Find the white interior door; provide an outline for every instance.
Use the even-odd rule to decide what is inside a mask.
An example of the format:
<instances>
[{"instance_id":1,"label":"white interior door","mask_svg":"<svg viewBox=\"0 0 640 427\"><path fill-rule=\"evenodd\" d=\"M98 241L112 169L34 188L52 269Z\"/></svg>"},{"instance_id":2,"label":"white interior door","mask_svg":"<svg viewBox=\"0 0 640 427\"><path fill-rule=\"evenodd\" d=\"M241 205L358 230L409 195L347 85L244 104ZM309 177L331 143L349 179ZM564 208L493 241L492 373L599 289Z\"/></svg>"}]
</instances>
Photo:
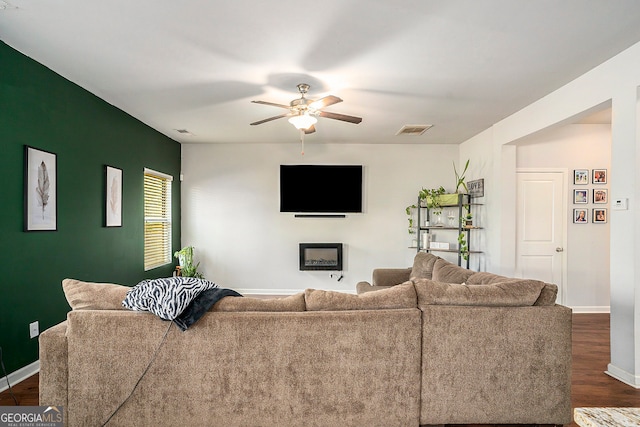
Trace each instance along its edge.
<instances>
[{"instance_id":1,"label":"white interior door","mask_svg":"<svg viewBox=\"0 0 640 427\"><path fill-rule=\"evenodd\" d=\"M566 258L564 252L566 241L566 234L565 230L567 198L566 173L557 171L551 172L529 172L517 171L517 197L516 276L535 279L558 285L558 303L564 304L565 287L564 283Z\"/></svg>"}]
</instances>

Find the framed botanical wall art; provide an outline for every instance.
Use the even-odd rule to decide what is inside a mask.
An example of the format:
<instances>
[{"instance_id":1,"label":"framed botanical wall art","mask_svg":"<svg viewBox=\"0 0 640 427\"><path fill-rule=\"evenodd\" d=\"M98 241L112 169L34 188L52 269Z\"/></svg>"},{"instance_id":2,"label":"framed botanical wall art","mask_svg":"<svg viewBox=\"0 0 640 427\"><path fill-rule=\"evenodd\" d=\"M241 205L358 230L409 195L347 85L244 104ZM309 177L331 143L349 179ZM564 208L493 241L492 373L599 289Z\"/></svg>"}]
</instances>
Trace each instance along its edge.
<instances>
[{"instance_id":1,"label":"framed botanical wall art","mask_svg":"<svg viewBox=\"0 0 640 427\"><path fill-rule=\"evenodd\" d=\"M573 212L573 223L581 224L586 223L588 222L587 209L574 209Z\"/></svg>"},{"instance_id":2,"label":"framed botanical wall art","mask_svg":"<svg viewBox=\"0 0 640 427\"><path fill-rule=\"evenodd\" d=\"M584 204L588 203L588 190L586 189L575 189L573 190L574 196L574 204Z\"/></svg>"},{"instance_id":3,"label":"framed botanical wall art","mask_svg":"<svg viewBox=\"0 0 640 427\"><path fill-rule=\"evenodd\" d=\"M593 203L596 204L604 204L608 203L608 190L606 189L594 189L593 192Z\"/></svg>"},{"instance_id":4,"label":"framed botanical wall art","mask_svg":"<svg viewBox=\"0 0 640 427\"><path fill-rule=\"evenodd\" d=\"M25 145L24 150L24 231L57 231L57 154Z\"/></svg>"},{"instance_id":5,"label":"framed botanical wall art","mask_svg":"<svg viewBox=\"0 0 640 427\"><path fill-rule=\"evenodd\" d=\"M579 185L587 185L589 182L589 170L587 169L578 169L574 170L574 184Z\"/></svg>"},{"instance_id":6,"label":"framed botanical wall art","mask_svg":"<svg viewBox=\"0 0 640 427\"><path fill-rule=\"evenodd\" d=\"M122 227L122 202L123 174L122 169L116 168L111 166L105 165L105 227Z\"/></svg>"},{"instance_id":7,"label":"framed botanical wall art","mask_svg":"<svg viewBox=\"0 0 640 427\"><path fill-rule=\"evenodd\" d=\"M606 184L607 182L607 170L605 169L593 169L592 179L592 183L595 184Z\"/></svg>"},{"instance_id":8,"label":"framed botanical wall art","mask_svg":"<svg viewBox=\"0 0 640 427\"><path fill-rule=\"evenodd\" d=\"M607 209L605 208L595 208L593 209L592 218L592 222L595 223L606 223L607 221Z\"/></svg>"}]
</instances>

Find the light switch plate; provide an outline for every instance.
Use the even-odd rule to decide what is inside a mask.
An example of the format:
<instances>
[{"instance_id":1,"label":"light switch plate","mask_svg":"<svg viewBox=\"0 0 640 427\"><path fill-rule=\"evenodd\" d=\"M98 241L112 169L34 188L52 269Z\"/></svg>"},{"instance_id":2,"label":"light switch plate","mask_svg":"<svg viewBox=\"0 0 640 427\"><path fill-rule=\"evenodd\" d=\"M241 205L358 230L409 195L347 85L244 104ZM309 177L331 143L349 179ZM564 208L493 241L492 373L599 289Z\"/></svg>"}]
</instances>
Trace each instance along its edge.
<instances>
[{"instance_id":1,"label":"light switch plate","mask_svg":"<svg viewBox=\"0 0 640 427\"><path fill-rule=\"evenodd\" d=\"M614 199L612 205L612 209L617 210L627 210L628 208L628 199L626 198L621 198L619 199Z\"/></svg>"}]
</instances>

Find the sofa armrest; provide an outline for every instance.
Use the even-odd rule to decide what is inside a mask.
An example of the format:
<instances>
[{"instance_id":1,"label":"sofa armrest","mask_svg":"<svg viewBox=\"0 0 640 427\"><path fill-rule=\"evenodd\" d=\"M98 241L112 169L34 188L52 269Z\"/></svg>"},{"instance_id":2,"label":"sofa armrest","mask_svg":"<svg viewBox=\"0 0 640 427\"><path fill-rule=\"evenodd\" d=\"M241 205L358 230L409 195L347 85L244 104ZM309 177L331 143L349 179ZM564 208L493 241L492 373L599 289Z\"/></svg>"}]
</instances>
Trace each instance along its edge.
<instances>
[{"instance_id":1,"label":"sofa armrest","mask_svg":"<svg viewBox=\"0 0 640 427\"><path fill-rule=\"evenodd\" d=\"M54 406L63 406L64 410L64 419L67 420L68 386L68 352L66 330L67 332L67 322L66 320L47 329L39 335L39 359L40 363L39 384L39 405Z\"/></svg>"},{"instance_id":2,"label":"sofa armrest","mask_svg":"<svg viewBox=\"0 0 640 427\"><path fill-rule=\"evenodd\" d=\"M374 287L379 286L392 286L403 283L409 280L412 268L379 268L373 270L372 279L372 284Z\"/></svg>"}]
</instances>

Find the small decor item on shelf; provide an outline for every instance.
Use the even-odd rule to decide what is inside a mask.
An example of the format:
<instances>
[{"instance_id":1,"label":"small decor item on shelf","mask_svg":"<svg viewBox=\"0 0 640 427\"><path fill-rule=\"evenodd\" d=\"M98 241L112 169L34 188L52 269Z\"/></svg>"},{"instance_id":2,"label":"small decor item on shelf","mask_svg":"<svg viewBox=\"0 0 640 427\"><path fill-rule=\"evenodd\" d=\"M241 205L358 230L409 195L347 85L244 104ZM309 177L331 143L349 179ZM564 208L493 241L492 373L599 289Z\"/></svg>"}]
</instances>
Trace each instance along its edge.
<instances>
[{"instance_id":1,"label":"small decor item on shelf","mask_svg":"<svg viewBox=\"0 0 640 427\"><path fill-rule=\"evenodd\" d=\"M453 209L448 209L447 213L448 225L448 226L452 227L456 226L456 217Z\"/></svg>"}]
</instances>

